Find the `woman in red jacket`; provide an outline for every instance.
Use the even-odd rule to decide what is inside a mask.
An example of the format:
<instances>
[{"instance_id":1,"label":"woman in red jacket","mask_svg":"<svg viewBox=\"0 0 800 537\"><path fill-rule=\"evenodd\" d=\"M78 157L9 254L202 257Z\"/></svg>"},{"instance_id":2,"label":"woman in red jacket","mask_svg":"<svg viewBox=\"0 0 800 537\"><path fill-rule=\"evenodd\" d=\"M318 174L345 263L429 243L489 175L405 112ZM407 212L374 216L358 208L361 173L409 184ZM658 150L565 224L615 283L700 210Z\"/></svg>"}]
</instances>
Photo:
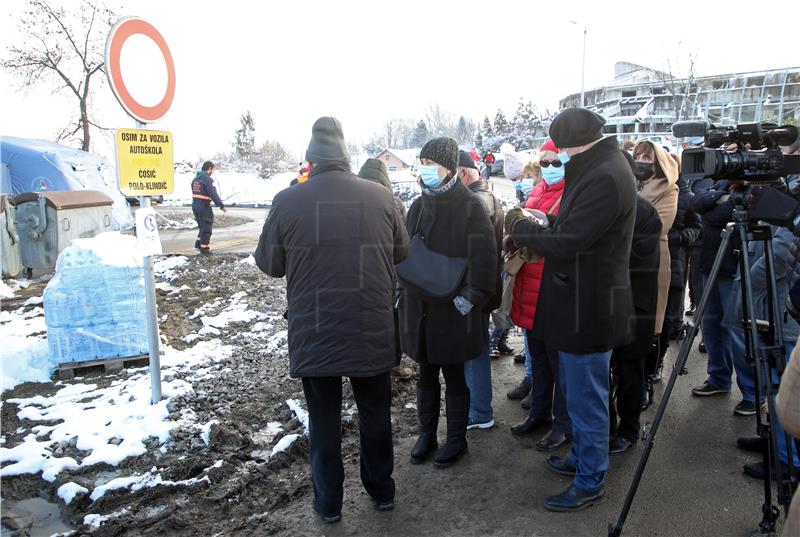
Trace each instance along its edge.
<instances>
[{"instance_id":1,"label":"woman in red jacket","mask_svg":"<svg viewBox=\"0 0 800 537\"><path fill-rule=\"evenodd\" d=\"M558 371L558 351L546 347L544 341L532 338L532 329L545 260L541 257L538 261L525 263L516 276L514 284L511 317L516 326L524 328L532 361L532 402L527 420L512 427L511 432L516 435L527 435L542 426L552 423L551 431L535 445L540 451L554 451L570 440L571 422L567 412L566 402L559 386ZM526 209L535 209L551 215L557 214L564 189L564 168L557 156L557 149L549 138L540 149L539 160L543 180L534 187L525 205Z\"/></svg>"}]
</instances>

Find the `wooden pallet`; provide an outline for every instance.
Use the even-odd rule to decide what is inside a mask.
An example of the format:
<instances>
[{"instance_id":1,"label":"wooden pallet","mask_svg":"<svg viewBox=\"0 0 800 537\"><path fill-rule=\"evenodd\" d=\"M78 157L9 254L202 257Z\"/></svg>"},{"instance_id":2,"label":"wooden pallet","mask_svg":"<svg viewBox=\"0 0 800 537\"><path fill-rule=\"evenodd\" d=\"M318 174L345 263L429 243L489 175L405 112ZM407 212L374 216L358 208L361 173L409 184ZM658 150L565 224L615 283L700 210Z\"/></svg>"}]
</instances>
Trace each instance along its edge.
<instances>
[{"instance_id":1,"label":"wooden pallet","mask_svg":"<svg viewBox=\"0 0 800 537\"><path fill-rule=\"evenodd\" d=\"M127 367L141 367L149 365L149 355L145 354L135 356L103 359L97 360L78 362L71 362L58 364L58 371L59 379L64 380L69 380L74 378L76 373L84 373L101 368L104 373L116 373Z\"/></svg>"}]
</instances>

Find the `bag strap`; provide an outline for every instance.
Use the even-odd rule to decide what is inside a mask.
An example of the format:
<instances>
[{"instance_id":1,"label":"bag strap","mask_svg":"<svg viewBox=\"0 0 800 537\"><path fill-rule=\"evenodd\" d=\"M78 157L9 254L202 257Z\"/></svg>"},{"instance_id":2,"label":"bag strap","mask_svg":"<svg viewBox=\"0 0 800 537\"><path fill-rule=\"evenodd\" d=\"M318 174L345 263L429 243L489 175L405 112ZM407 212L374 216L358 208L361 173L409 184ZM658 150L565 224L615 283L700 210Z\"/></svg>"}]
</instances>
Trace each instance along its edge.
<instances>
[{"instance_id":1,"label":"bag strap","mask_svg":"<svg viewBox=\"0 0 800 537\"><path fill-rule=\"evenodd\" d=\"M423 210L422 202L420 200L420 209L416 223L414 229L413 235L417 235L419 228L420 223Z\"/></svg>"},{"instance_id":2,"label":"bag strap","mask_svg":"<svg viewBox=\"0 0 800 537\"><path fill-rule=\"evenodd\" d=\"M554 212L559 206L563 196L563 191L558 197L554 204L551 206L547 213L548 215L552 215Z\"/></svg>"}]
</instances>

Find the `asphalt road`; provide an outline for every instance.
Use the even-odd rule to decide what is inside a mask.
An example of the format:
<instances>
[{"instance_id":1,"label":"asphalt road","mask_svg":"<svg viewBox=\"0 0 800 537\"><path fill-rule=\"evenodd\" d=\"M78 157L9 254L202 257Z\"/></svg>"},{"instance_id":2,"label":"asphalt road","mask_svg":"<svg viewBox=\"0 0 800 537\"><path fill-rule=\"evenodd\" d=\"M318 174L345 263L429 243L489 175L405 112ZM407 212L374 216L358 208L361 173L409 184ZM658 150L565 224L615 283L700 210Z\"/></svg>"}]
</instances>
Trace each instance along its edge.
<instances>
[{"instance_id":1,"label":"asphalt road","mask_svg":"<svg viewBox=\"0 0 800 537\"><path fill-rule=\"evenodd\" d=\"M247 218L253 221L243 225L224 228L214 228L211 243L212 251L236 253L251 253L255 250L268 210L264 208L253 209L245 208L229 208L227 215ZM194 255L198 253L194 248L194 243L197 238L197 229L190 229L186 230L163 230L159 232L163 250L165 254L173 254ZM185 212L191 216L191 207L168 207L169 212ZM214 211L217 216L223 213L215 207Z\"/></svg>"}]
</instances>

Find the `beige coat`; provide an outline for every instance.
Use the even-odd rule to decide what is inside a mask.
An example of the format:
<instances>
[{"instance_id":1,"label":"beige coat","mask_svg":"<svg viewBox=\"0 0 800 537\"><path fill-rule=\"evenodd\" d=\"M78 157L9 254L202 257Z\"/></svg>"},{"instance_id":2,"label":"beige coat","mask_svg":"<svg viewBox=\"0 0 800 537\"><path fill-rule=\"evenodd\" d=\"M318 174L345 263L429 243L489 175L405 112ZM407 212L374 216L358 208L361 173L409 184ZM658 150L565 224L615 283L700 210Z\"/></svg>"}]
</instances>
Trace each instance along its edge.
<instances>
[{"instance_id":1,"label":"beige coat","mask_svg":"<svg viewBox=\"0 0 800 537\"><path fill-rule=\"evenodd\" d=\"M777 398L777 412L780 422L787 433L796 438L800 438L800 345L796 345L792 353L787 367L781 379L779 392ZM795 537L800 535L800 494L796 490L790 507L788 516L781 533L782 537Z\"/></svg>"},{"instance_id":2,"label":"beige coat","mask_svg":"<svg viewBox=\"0 0 800 537\"><path fill-rule=\"evenodd\" d=\"M660 254L660 261L658 277L658 287L659 285L655 325L655 334L660 334L665 314L671 277L671 263L668 244L668 233L673 224L676 215L679 189L677 185L678 173L677 163L659 146L649 141L643 141L639 144L650 144L655 153L656 159L664 173L665 177L646 180L641 184L639 194L654 206L662 222L662 227L659 244Z\"/></svg>"}]
</instances>

